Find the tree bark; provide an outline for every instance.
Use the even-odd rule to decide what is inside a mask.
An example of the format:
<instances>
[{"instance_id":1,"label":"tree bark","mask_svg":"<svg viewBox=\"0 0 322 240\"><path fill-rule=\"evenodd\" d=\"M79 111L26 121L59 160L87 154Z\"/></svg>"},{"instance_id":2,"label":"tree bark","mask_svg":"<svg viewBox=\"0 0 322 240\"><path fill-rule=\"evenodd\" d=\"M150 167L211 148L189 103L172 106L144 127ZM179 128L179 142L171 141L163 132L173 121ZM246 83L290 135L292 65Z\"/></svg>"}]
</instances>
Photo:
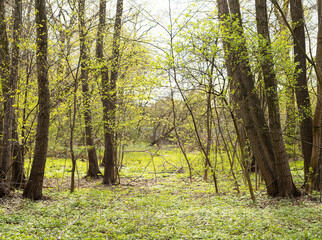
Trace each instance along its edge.
<instances>
[{"instance_id":1,"label":"tree bark","mask_svg":"<svg viewBox=\"0 0 322 240\"><path fill-rule=\"evenodd\" d=\"M18 78L19 77L18 73L20 62L20 49L19 45L20 41L22 20L22 4L21 0L15 0L14 18L13 37L12 55L11 66L11 73L10 75L12 87L12 98L14 104L14 98L17 86ZM11 135L12 141L12 159L13 157L12 181L16 188L21 186L24 182L24 170L22 154L21 147L19 144L15 114L15 110L13 106L12 106L12 137Z\"/></svg>"},{"instance_id":2,"label":"tree bark","mask_svg":"<svg viewBox=\"0 0 322 240\"><path fill-rule=\"evenodd\" d=\"M300 194L293 182L291 172L289 165L288 158L283 139L281 127L277 87L277 82L276 75L274 71L273 58L270 51L271 45L269 33L267 11L266 0L256 0L256 9L257 31L263 41L260 41L260 52L262 56L261 66L265 87L268 106L270 135L272 140L272 144L275 160L275 167L277 175L279 195L285 197L299 196Z\"/></svg>"},{"instance_id":3,"label":"tree bark","mask_svg":"<svg viewBox=\"0 0 322 240\"><path fill-rule=\"evenodd\" d=\"M296 66L296 72L300 73L296 76L295 89L297 104L299 112L300 126L300 135L302 148L302 152L304 159L304 168L305 184L307 181L312 154L312 148L313 136L312 129L311 104L307 85L306 56L306 49L304 21L304 16L303 11L302 0L290 0L290 5L291 15L292 21L295 26L293 30L294 34L294 61L297 65Z\"/></svg>"},{"instance_id":4,"label":"tree bark","mask_svg":"<svg viewBox=\"0 0 322 240\"><path fill-rule=\"evenodd\" d=\"M10 181L9 169L11 165L12 157L12 140L11 142L12 134L12 118L13 110L12 108L13 102L12 93L13 95L11 80L9 72L10 72L10 67L9 44L7 34L7 26L6 22L7 20L5 16L6 11L5 6L5 0L0 0L0 76L2 84L3 104L3 119L1 155L0 177L4 179L8 182Z\"/></svg>"},{"instance_id":5,"label":"tree bark","mask_svg":"<svg viewBox=\"0 0 322 240\"><path fill-rule=\"evenodd\" d=\"M241 117L250 143L251 149L256 159L267 188L268 195L275 196L278 194L278 187L275 169L275 161L270 137L268 131L268 127L265 121L264 114L254 86L254 81L247 58L246 42L243 33L241 19L239 2L235 0L229 0L230 13L233 14L228 23L229 28L225 27L225 31L237 31L238 37L241 41L236 42L235 39L230 38L230 32L224 32L223 41L227 43L226 54L228 69L231 72L232 88L234 92L234 98L237 103L241 113ZM228 6L225 0L219 0L219 9ZM231 47L231 44L238 44L238 46ZM222 12L223 16L228 15L224 12ZM233 24L234 22L239 25Z\"/></svg>"},{"instance_id":6,"label":"tree bark","mask_svg":"<svg viewBox=\"0 0 322 240\"><path fill-rule=\"evenodd\" d=\"M123 0L117 0L116 13L115 21L114 26L114 30L112 52L111 73L110 77L109 82L103 84L103 98L104 124L105 146L104 159L105 169L103 183L109 185L117 183L118 174L117 161L117 155L115 154L117 146L116 142L115 125L116 98L116 82L117 82L120 65L119 63L120 53L120 39L122 24Z\"/></svg>"},{"instance_id":7,"label":"tree bark","mask_svg":"<svg viewBox=\"0 0 322 240\"><path fill-rule=\"evenodd\" d=\"M209 157L211 151L212 139L212 129L211 124L212 108L211 104L213 89L213 81L212 76L210 76L207 88L207 101L206 120L206 127L207 137L205 151L206 155ZM209 166L207 161L205 161L204 178L205 181L207 181L208 171ZM213 63L212 65L212 72L213 70ZM211 71L211 75L213 74Z\"/></svg>"},{"instance_id":8,"label":"tree bark","mask_svg":"<svg viewBox=\"0 0 322 240\"><path fill-rule=\"evenodd\" d=\"M309 181L310 183L306 190L310 191L316 189L322 190L321 184L322 186L322 147L321 149L322 142L322 0L317 0L318 10L318 34L317 38L316 61L316 71L318 83L317 92L317 100L313 122L313 145L311 162L310 164L311 170L309 174Z\"/></svg>"},{"instance_id":9,"label":"tree bark","mask_svg":"<svg viewBox=\"0 0 322 240\"><path fill-rule=\"evenodd\" d=\"M85 11L85 0L79 0L79 30L80 46L81 68L80 80L82 84L83 98L84 113L85 127L86 143L88 155L89 167L87 174L88 177L94 178L98 178L101 174L99 169L97 157L96 150L93 138L92 129L92 118L91 103L88 80L88 58L86 38Z\"/></svg>"},{"instance_id":10,"label":"tree bark","mask_svg":"<svg viewBox=\"0 0 322 240\"><path fill-rule=\"evenodd\" d=\"M290 185L291 189L286 189L280 188L279 181L284 181L278 178L281 176L288 179L289 166L279 160L275 160L275 152L279 152L270 134L269 128L265 120L264 113L254 85L254 80L249 63L245 37L244 36L239 1L237 0L229 0L230 13L232 14L231 20L233 23L234 28L229 31L234 31L235 38L238 35L238 40L237 42L229 38L230 33L226 34L229 37L224 41L229 42L227 54L229 57L229 64L231 65L233 88L235 90L236 98L240 109L250 145L255 157L266 185L268 194L272 196L282 195L283 196L290 196L289 192L295 195L298 194L292 184ZM283 169L276 169L281 166ZM276 119L278 115L275 115L274 119ZM279 145L279 146L282 150L283 146ZM232 43L235 46L231 47Z\"/></svg>"},{"instance_id":11,"label":"tree bark","mask_svg":"<svg viewBox=\"0 0 322 240\"><path fill-rule=\"evenodd\" d=\"M42 190L47 153L48 141L48 136L50 113L50 97L48 75L47 50L47 40L48 32L47 27L46 4L46 0L36 0L35 3L36 20L37 38L36 42L37 46L37 56L36 60L37 70L38 94L39 109L36 138L33 162L29 179L26 188L23 193L23 197L38 200L42 198Z\"/></svg>"},{"instance_id":12,"label":"tree bark","mask_svg":"<svg viewBox=\"0 0 322 240\"><path fill-rule=\"evenodd\" d=\"M8 144L11 144L2 136L9 134L9 131L5 132L4 125L6 117L8 120L8 113L6 109L6 105L8 105L6 100L8 97L6 93L9 83L9 70L10 64L9 49L9 45L6 31L7 27L5 13L6 13L5 6L5 0L0 0L0 77L2 84L2 97L4 97L4 103L1 107L1 111L0 118L1 116L0 124L1 124L0 128L1 132L0 139L2 143L0 147L0 197L2 197L9 194L9 187L8 170L10 165L8 153Z\"/></svg>"}]
</instances>

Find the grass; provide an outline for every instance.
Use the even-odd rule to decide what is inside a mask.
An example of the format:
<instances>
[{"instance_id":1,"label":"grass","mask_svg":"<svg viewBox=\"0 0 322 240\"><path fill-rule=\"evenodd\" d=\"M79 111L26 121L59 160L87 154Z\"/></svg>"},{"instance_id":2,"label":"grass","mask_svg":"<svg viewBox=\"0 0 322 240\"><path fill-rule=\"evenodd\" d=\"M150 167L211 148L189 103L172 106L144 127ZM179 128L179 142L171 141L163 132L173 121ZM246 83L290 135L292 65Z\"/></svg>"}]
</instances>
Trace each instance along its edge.
<instances>
[{"instance_id":1,"label":"grass","mask_svg":"<svg viewBox=\"0 0 322 240\"><path fill-rule=\"evenodd\" d=\"M126 152L121 175L121 184L116 186L108 187L101 185L101 180L87 180L83 178L86 168L86 162L78 162L79 178L77 182L78 189L72 194L68 193L70 169L70 160L50 158L46 167L46 180L44 186L44 194L48 199L35 202L21 198L21 191L16 191L12 197L0 200L0 239L322 239L322 211L321 204L310 200L306 197L290 200L269 198L262 192L263 186L257 190L257 200L254 204L249 198L247 190L244 186L242 176L238 173L238 178L241 188L241 193L237 195L232 183L227 163L218 173L220 194L216 194L213 184L202 181L198 174L202 173L201 169L194 169L194 180L191 184L188 180L188 171L178 172L175 171L185 164L177 149L163 150L150 149L144 152ZM200 159L196 154L189 155L195 167ZM291 167L299 173L301 167L299 162L294 162ZM237 166L235 172L240 172Z\"/></svg>"}]
</instances>

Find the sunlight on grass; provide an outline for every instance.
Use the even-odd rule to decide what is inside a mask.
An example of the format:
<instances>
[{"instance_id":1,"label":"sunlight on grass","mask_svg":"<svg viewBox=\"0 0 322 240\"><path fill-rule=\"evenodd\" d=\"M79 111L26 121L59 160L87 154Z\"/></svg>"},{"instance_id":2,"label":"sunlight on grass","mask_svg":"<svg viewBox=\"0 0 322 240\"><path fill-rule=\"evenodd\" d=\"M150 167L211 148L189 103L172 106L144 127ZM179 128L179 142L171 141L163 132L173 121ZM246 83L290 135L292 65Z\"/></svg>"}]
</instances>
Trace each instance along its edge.
<instances>
[{"instance_id":1,"label":"sunlight on grass","mask_svg":"<svg viewBox=\"0 0 322 240\"><path fill-rule=\"evenodd\" d=\"M71 164L70 159L51 158L47 159L44 195L49 199L36 202L20 198L21 191L17 191L12 198L3 199L0 209L0 239L321 239L322 233L321 223L322 217L321 204L309 200L305 197L293 200L282 200L267 198L261 185L257 191L257 202L253 203L250 199L239 165L234 166L241 194L237 195L233 179L230 174L230 168L226 155L222 156L217 166L217 172L220 194L216 195L213 183L202 181L203 168L193 169L193 183L189 183L189 173L185 162L178 149L163 149L149 148L137 150L128 148L125 155L121 172L121 185L106 187L101 184L101 179L95 180L83 179L86 173L87 165L85 161L78 160L77 164L78 174L76 192L72 194L68 193ZM190 152L189 157L193 166L200 165L201 156ZM291 162L292 171L301 176L302 166L299 161ZM300 177L296 177L296 181L302 182ZM252 174L253 181L256 175Z\"/></svg>"}]
</instances>

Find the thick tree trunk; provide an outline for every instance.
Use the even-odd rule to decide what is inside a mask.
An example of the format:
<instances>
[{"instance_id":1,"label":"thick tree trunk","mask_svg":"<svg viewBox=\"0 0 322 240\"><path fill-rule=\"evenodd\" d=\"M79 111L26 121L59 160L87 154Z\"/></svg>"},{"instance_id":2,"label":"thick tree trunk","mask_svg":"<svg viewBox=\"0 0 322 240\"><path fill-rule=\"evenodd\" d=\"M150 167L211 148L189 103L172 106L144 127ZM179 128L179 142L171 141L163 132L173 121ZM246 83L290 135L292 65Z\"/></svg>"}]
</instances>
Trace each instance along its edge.
<instances>
[{"instance_id":1,"label":"thick tree trunk","mask_svg":"<svg viewBox=\"0 0 322 240\"><path fill-rule=\"evenodd\" d=\"M268 23L266 0L256 0L256 16L258 33L263 40L261 43L260 50L262 57L261 67L265 85L269 116L269 122L270 134L272 141L272 145L274 153L276 170L278 181L278 185L279 195L285 197L291 197L300 195L300 193L295 186L293 182L289 165L288 158L285 147L282 134L280 119L279 105L277 89L277 81L273 64L273 57L270 52L271 43L270 42Z\"/></svg>"},{"instance_id":2,"label":"thick tree trunk","mask_svg":"<svg viewBox=\"0 0 322 240\"><path fill-rule=\"evenodd\" d=\"M117 155L115 154L117 146L116 142L115 125L116 98L116 82L118 78L119 69L120 45L120 39L122 24L123 0L117 0L116 13L114 27L113 44L112 55L111 72L110 81L103 83L103 99L104 123L105 145L104 159L105 169L103 184L111 185L117 183L118 174L117 161Z\"/></svg>"},{"instance_id":3,"label":"thick tree trunk","mask_svg":"<svg viewBox=\"0 0 322 240\"><path fill-rule=\"evenodd\" d=\"M265 121L264 113L261 107L260 101L256 93L254 85L254 81L247 58L247 51L241 22L239 2L235 0L230 0L229 3L230 11L232 15L232 21L238 21L240 25L229 31L237 31L242 42L239 42L238 49L229 47L227 53L232 73L232 83L235 94L234 98L238 104L243 122L251 148L259 167L267 188L267 193L272 196L276 196L278 193L277 177L275 171L275 161L270 137L268 131L268 127ZM234 39L230 39L229 38L224 40L228 43L234 43ZM231 34L224 34L229 36Z\"/></svg>"},{"instance_id":4,"label":"thick tree trunk","mask_svg":"<svg viewBox=\"0 0 322 240\"><path fill-rule=\"evenodd\" d=\"M2 162L1 171L3 173L2 177L9 181L11 180L12 166L12 141L13 143L12 136L12 122L14 111L13 107L14 101L14 95L13 91L14 91L10 82L12 80L9 76L8 81L3 81L4 102L4 106L3 110L4 110L3 133L1 158Z\"/></svg>"},{"instance_id":5,"label":"thick tree trunk","mask_svg":"<svg viewBox=\"0 0 322 240\"><path fill-rule=\"evenodd\" d=\"M12 122L13 111L12 107L13 103L12 93L13 95L11 80L9 72L10 72L10 65L9 46L7 34L6 30L7 30L5 13L6 13L4 0L0 0L0 76L2 84L3 104L3 125L1 153L0 164L0 177L9 183L10 178L9 169L11 165L12 157L12 140L11 142L12 134Z\"/></svg>"},{"instance_id":6,"label":"thick tree trunk","mask_svg":"<svg viewBox=\"0 0 322 240\"><path fill-rule=\"evenodd\" d=\"M239 144L241 144L240 149L249 149L249 145L246 143L248 142L245 130L245 127L242 121L241 111L238 106L238 94L236 94L237 81L235 78L234 81L230 81L230 88L231 100L230 104L233 106L233 110L232 114L237 125L238 130L240 139ZM220 21L224 24L226 30L228 30L231 23L231 21L227 18L230 15L227 0L217 0L218 8L218 12ZM232 80L233 71L232 64L232 56L230 52L226 51L225 55L225 59L227 71L227 76L229 80ZM250 167L245 168L246 172L250 168L255 164L255 158L253 154L249 151L244 152L246 160L246 155L250 160L252 157L253 161L250 163L245 163L245 165L249 165ZM224 40L223 44L225 49L230 49L229 42ZM226 22L230 21L230 23Z\"/></svg>"},{"instance_id":7,"label":"thick tree trunk","mask_svg":"<svg viewBox=\"0 0 322 240\"><path fill-rule=\"evenodd\" d=\"M227 39L226 42L230 42L230 44L237 44L239 45L229 49L228 48L229 60L232 70L232 77L233 87L235 91L237 101L241 111L242 117L252 150L256 159L262 175L267 187L268 194L274 196L278 195L289 196L298 195L296 188L293 187L293 184L287 185L285 189L280 187L281 185L280 181L289 183L289 172L290 174L288 162L285 165L285 161L275 160L275 152L286 152L283 150L284 144L272 142L274 138L269 134L270 130L265 121L264 112L261 106L254 84L254 79L251 73L251 69L247 57L246 41L244 36L241 18L239 0L229 0L229 5L232 16L232 21L238 22L238 26L231 30L239 35L238 43L234 42L235 39ZM278 118L277 112L274 112L275 116L274 119ZM279 178L280 176L285 177L285 180ZM277 106L270 106L275 107L275 111Z\"/></svg>"},{"instance_id":8,"label":"thick tree trunk","mask_svg":"<svg viewBox=\"0 0 322 240\"><path fill-rule=\"evenodd\" d=\"M4 99L4 103L1 107L1 112L0 116L1 118L0 122L1 126L0 127L1 133L0 137L1 143L0 150L0 198L8 194L9 194L9 187L8 170L10 165L8 153L8 146L5 146L11 143L2 136L10 133L3 128L6 118L8 121L8 113L6 109L8 105L8 101L6 99L8 98L7 93L9 78L9 71L10 63L9 50L9 46L6 29L7 30L5 14L6 13L5 6L5 0L0 0L0 77L2 84L2 96Z\"/></svg>"},{"instance_id":9,"label":"thick tree trunk","mask_svg":"<svg viewBox=\"0 0 322 240\"><path fill-rule=\"evenodd\" d=\"M38 200L42 198L42 190L47 153L48 141L49 120L50 116L50 97L48 76L47 49L47 40L48 32L47 28L46 5L46 0L35 0L37 39L37 63L38 97L39 107L37 129L34 153L34 157L30 175L26 188L23 193L23 197Z\"/></svg>"},{"instance_id":10,"label":"thick tree trunk","mask_svg":"<svg viewBox=\"0 0 322 240\"><path fill-rule=\"evenodd\" d=\"M102 174L99 169L97 157L96 150L93 139L92 128L92 120L91 103L88 80L88 58L86 38L85 12L84 7L85 9L85 0L79 0L79 26L80 46L81 68L80 81L81 79L82 85L83 97L84 113L85 127L86 143L88 154L89 168L87 174L88 177L97 178Z\"/></svg>"},{"instance_id":11,"label":"thick tree trunk","mask_svg":"<svg viewBox=\"0 0 322 240\"><path fill-rule=\"evenodd\" d=\"M313 140L312 125L312 120L311 113L312 115L311 104L307 85L306 68L306 49L304 21L304 16L303 11L302 0L290 0L290 6L292 22L296 25L293 30L295 39L294 44L294 60L296 64L296 72L300 72L299 73L296 78L295 86L296 86L295 90L300 122L300 135L302 148L302 152L304 159L304 170L305 182L307 182L312 153L312 144Z\"/></svg>"}]
</instances>

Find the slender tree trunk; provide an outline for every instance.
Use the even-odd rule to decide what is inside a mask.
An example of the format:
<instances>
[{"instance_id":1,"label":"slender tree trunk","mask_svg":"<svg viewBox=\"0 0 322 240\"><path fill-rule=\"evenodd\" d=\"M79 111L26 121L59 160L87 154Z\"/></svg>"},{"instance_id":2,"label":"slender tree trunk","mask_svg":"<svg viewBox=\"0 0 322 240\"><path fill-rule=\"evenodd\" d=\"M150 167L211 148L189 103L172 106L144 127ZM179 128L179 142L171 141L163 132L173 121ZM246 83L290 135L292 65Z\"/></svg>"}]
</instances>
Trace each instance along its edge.
<instances>
[{"instance_id":1,"label":"slender tree trunk","mask_svg":"<svg viewBox=\"0 0 322 240\"><path fill-rule=\"evenodd\" d=\"M240 135L241 141L239 141L239 144L243 144L239 148L246 149L250 147L247 144L247 138L244 126L242 119L241 112L238 106L238 97L236 93L236 85L232 79L232 75L233 71L232 66L232 62L231 64L232 57L229 52L225 52L225 60L227 71L227 75L228 79L230 82L230 89L231 99L232 99L230 103L233 107L233 113L232 113L235 118L238 128ZM229 10L227 2L227 0L221 1L217 0L219 18L227 31L231 22L227 17L230 15ZM224 48L225 49L230 49L230 47L229 42L224 40L223 42ZM255 162L255 157L251 155L250 150L246 153L249 154L248 159L253 158ZM248 167L246 167L247 171Z\"/></svg>"},{"instance_id":2,"label":"slender tree trunk","mask_svg":"<svg viewBox=\"0 0 322 240\"><path fill-rule=\"evenodd\" d=\"M261 42L260 51L263 58L261 65L265 86L268 106L270 135L272 139L272 145L274 153L276 169L278 180L279 195L285 197L299 196L300 194L293 182L290 168L282 134L280 119L279 105L277 89L277 81L273 64L273 57L270 53L270 49L271 45L269 35L268 22L266 0L256 0L256 16L258 33L263 40Z\"/></svg>"},{"instance_id":3,"label":"slender tree trunk","mask_svg":"<svg viewBox=\"0 0 322 240\"><path fill-rule=\"evenodd\" d=\"M14 113L13 126L13 130L12 137L14 141L13 146L13 171L11 183L15 188L19 188L24 186L26 182L26 178L24 172L23 150L23 145L19 145L19 139L17 125L15 114Z\"/></svg>"},{"instance_id":4,"label":"slender tree trunk","mask_svg":"<svg viewBox=\"0 0 322 240\"><path fill-rule=\"evenodd\" d=\"M220 135L222 139L226 151L230 166L230 171L233 178L237 194L240 194L239 184L235 173L233 168L234 166L234 157L231 157L230 152L229 141L232 146L233 146L233 142L232 139L228 133L228 140L229 142L227 143L224 136L222 129L222 127L220 123L220 119L223 117L219 115L219 114L215 97L213 101L214 103L214 110L216 114L217 123L217 127ZM227 120L225 115L224 117L224 121L226 124L226 129L227 127ZM215 122L214 123L215 125Z\"/></svg>"},{"instance_id":5,"label":"slender tree trunk","mask_svg":"<svg viewBox=\"0 0 322 240\"><path fill-rule=\"evenodd\" d=\"M119 63L120 53L120 40L122 24L123 4L123 0L117 0L116 13L115 21L114 26L114 30L112 52L111 75L108 83L103 84L103 101L104 121L105 143L105 147L104 158L105 168L103 184L111 185L116 183L118 176L117 159L116 150L117 146L116 142L115 125L116 98L116 84L118 77L120 65Z\"/></svg>"},{"instance_id":6,"label":"slender tree trunk","mask_svg":"<svg viewBox=\"0 0 322 240\"><path fill-rule=\"evenodd\" d=\"M74 135L74 131L76 122L77 102L77 92L78 86L77 75L74 80L74 94L73 92L74 97L73 102L73 112L71 109L70 118L71 118L70 123L70 140L69 144L71 157L72 163L71 178L70 193L73 193L75 189L75 179L76 161L76 157L74 151L73 145Z\"/></svg>"},{"instance_id":7,"label":"slender tree trunk","mask_svg":"<svg viewBox=\"0 0 322 240\"><path fill-rule=\"evenodd\" d=\"M27 120L28 116L27 111L29 83L31 72L31 67L29 63L31 62L31 60L27 52L25 60L26 64L25 72L26 76L24 94L23 106L22 115L21 137L22 139L22 163L24 163L27 147L27 141L28 137L27 130Z\"/></svg>"},{"instance_id":8,"label":"slender tree trunk","mask_svg":"<svg viewBox=\"0 0 322 240\"><path fill-rule=\"evenodd\" d=\"M85 0L79 0L79 25L80 45L81 67L81 71L80 78L82 85L83 97L84 113L85 127L86 143L88 154L89 168L87 174L88 177L96 178L102 174L99 169L97 157L96 150L94 143L92 131L92 118L90 93L89 89L88 78L88 63L89 59L88 58L86 38L85 11Z\"/></svg>"},{"instance_id":9,"label":"slender tree trunk","mask_svg":"<svg viewBox=\"0 0 322 240\"><path fill-rule=\"evenodd\" d=\"M171 98L173 117L173 127L174 131L177 141L178 144L181 151L188 166L189 171L189 175L190 183L192 183L192 168L188 157L184 148L184 146L181 140L178 132L178 128L176 110L174 98L174 93L172 87L171 89ZM170 76L169 77L170 79Z\"/></svg>"},{"instance_id":10,"label":"slender tree trunk","mask_svg":"<svg viewBox=\"0 0 322 240\"><path fill-rule=\"evenodd\" d=\"M322 166L322 128L322 0L317 0L318 10L318 22L319 20L318 27L317 45L316 56L316 70L318 82L317 93L317 100L314 117L313 124L313 143L312 156L310 166L312 171L309 174L309 180L310 184L307 190L310 191L314 189L319 189L321 192L322 176L321 172Z\"/></svg>"},{"instance_id":11,"label":"slender tree trunk","mask_svg":"<svg viewBox=\"0 0 322 240\"><path fill-rule=\"evenodd\" d=\"M20 49L19 45L20 41L20 31L22 23L22 0L15 0L14 18L13 37L12 55L11 66L11 75L10 73L12 88L12 98L14 103L14 97L17 86L18 78L18 70L20 62ZM12 181L15 187L19 187L24 181L24 176L21 153L21 147L19 144L15 114L15 110L13 106L12 107L12 149L13 166L12 173Z\"/></svg>"},{"instance_id":12,"label":"slender tree trunk","mask_svg":"<svg viewBox=\"0 0 322 240\"><path fill-rule=\"evenodd\" d=\"M36 139L34 153L34 157L30 175L26 188L23 193L23 197L38 200L42 198L42 190L47 153L48 143L48 136L50 112L50 97L48 75L47 50L47 40L48 32L47 28L46 5L46 0L35 0L37 38L36 42L37 46L37 64L38 96L39 108L37 128Z\"/></svg>"},{"instance_id":13,"label":"slender tree trunk","mask_svg":"<svg viewBox=\"0 0 322 240\"><path fill-rule=\"evenodd\" d=\"M212 108L211 103L213 91L213 80L212 78L214 66L214 59L212 59L211 67L211 71L210 75L211 75L208 82L209 85L207 87L207 101L206 120L206 125L207 139L205 152L208 157L209 155L211 150L212 140L212 123L211 125ZM207 180L208 172L208 163L209 162L205 161L204 179L205 181Z\"/></svg>"},{"instance_id":14,"label":"slender tree trunk","mask_svg":"<svg viewBox=\"0 0 322 240\"><path fill-rule=\"evenodd\" d=\"M285 132L287 136L285 139L286 142L291 145L295 144L295 137L294 139L296 125L295 104L295 96L294 81L292 77L287 77L285 85L286 110L285 128ZM275 5L274 4L273 9L276 17L278 21L278 23L280 27L281 35L283 35L285 30L287 30L287 27L284 21ZM284 14L286 17L288 16L290 0L282 0L282 10ZM288 61L290 61L290 52L287 48L286 50L283 57Z\"/></svg>"},{"instance_id":15,"label":"slender tree trunk","mask_svg":"<svg viewBox=\"0 0 322 240\"><path fill-rule=\"evenodd\" d=\"M302 149L302 153L304 158L304 168L305 184L307 181L312 154L313 131L312 124L312 120L311 113L312 115L311 104L307 85L306 68L307 70L306 61L306 49L304 21L304 15L303 11L302 0L290 0L290 6L292 22L296 25L293 30L295 39L294 44L294 60L296 64L296 72L300 73L296 76L295 89L296 96L299 113L300 125L300 133Z\"/></svg>"},{"instance_id":16,"label":"slender tree trunk","mask_svg":"<svg viewBox=\"0 0 322 240\"><path fill-rule=\"evenodd\" d=\"M109 71L107 67L107 63L104 58L104 36L106 25L106 0L100 0L99 13L99 22L97 35L96 50L96 56L100 71L102 88L103 89L102 94L103 113L104 129L104 155L102 163L103 166L105 166L105 154L107 150L109 147L107 131L107 111L106 113L107 105L109 77Z\"/></svg>"}]
</instances>

